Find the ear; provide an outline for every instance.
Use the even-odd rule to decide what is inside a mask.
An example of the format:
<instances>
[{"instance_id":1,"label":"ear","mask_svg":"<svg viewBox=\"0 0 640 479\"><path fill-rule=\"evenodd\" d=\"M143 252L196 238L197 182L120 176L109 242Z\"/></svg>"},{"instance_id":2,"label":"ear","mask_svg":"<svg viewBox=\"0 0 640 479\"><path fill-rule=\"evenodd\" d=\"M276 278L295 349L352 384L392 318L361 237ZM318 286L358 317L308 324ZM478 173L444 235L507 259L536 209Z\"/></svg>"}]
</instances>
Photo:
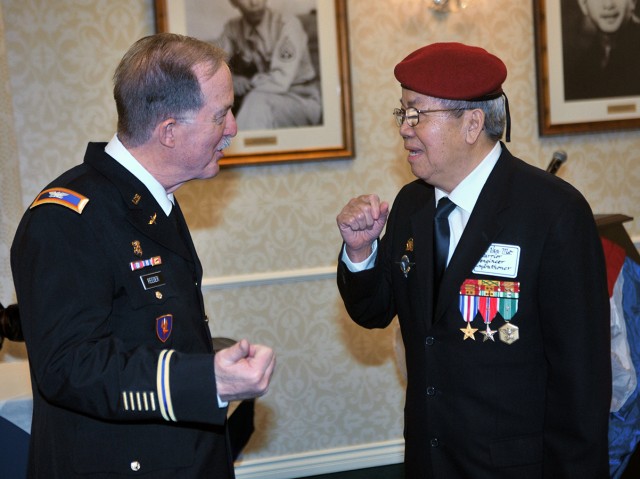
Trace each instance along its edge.
<instances>
[{"instance_id":1,"label":"ear","mask_svg":"<svg viewBox=\"0 0 640 479\"><path fill-rule=\"evenodd\" d=\"M468 144L473 144L477 141L481 134L484 129L484 124L485 116L484 112L480 109L468 110L470 111L465 112L466 118L464 125L465 140L466 140Z\"/></svg>"},{"instance_id":2,"label":"ear","mask_svg":"<svg viewBox=\"0 0 640 479\"><path fill-rule=\"evenodd\" d=\"M157 125L155 133L156 133L161 144L169 148L174 148L176 144L176 131L177 121L173 118L168 118L162 122Z\"/></svg>"}]
</instances>

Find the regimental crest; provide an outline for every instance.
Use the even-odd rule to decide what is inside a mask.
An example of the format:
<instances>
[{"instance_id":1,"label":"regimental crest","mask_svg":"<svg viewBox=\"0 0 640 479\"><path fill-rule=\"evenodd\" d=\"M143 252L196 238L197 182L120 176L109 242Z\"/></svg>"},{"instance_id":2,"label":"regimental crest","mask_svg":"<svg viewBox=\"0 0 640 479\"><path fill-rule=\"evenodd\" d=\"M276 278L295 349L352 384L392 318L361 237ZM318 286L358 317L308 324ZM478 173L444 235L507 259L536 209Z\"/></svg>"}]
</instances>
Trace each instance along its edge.
<instances>
[{"instance_id":1,"label":"regimental crest","mask_svg":"<svg viewBox=\"0 0 640 479\"><path fill-rule=\"evenodd\" d=\"M167 314L156 318L156 330L157 336L164 344L170 336L172 331L173 321L173 314Z\"/></svg>"},{"instance_id":2,"label":"regimental crest","mask_svg":"<svg viewBox=\"0 0 640 479\"><path fill-rule=\"evenodd\" d=\"M131 244L133 248L133 253L137 256L141 257L143 254L143 253L140 241L139 240L135 240L131 242Z\"/></svg>"},{"instance_id":3,"label":"regimental crest","mask_svg":"<svg viewBox=\"0 0 640 479\"><path fill-rule=\"evenodd\" d=\"M65 188L51 188L41 192L31 205L30 210L42 204L55 204L63 206L81 214L89 199L81 194Z\"/></svg>"}]
</instances>

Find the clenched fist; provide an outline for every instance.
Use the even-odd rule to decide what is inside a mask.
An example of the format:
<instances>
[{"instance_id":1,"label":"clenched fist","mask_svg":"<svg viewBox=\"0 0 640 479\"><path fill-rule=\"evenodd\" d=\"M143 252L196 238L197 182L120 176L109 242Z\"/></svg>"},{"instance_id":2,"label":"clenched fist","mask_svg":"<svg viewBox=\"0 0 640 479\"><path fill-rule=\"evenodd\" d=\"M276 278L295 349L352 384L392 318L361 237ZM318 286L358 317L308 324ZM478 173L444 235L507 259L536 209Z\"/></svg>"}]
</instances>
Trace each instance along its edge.
<instances>
[{"instance_id":1,"label":"clenched fist","mask_svg":"<svg viewBox=\"0 0 640 479\"><path fill-rule=\"evenodd\" d=\"M386 223L389 211L389 203L381 202L378 196L374 194L360 196L352 199L348 203L337 216L337 224L345 244L345 250L350 260L357 263L365 260L372 252L372 244L380 235Z\"/></svg>"}]
</instances>

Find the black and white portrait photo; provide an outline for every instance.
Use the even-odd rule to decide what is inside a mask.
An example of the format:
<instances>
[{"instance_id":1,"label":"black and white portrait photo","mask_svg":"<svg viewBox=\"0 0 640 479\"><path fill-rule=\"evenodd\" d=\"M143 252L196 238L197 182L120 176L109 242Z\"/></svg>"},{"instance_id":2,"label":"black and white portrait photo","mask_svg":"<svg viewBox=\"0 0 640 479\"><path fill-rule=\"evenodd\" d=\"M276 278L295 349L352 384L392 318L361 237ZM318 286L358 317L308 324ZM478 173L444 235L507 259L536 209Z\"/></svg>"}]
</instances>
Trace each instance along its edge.
<instances>
[{"instance_id":1,"label":"black and white portrait photo","mask_svg":"<svg viewBox=\"0 0 640 479\"><path fill-rule=\"evenodd\" d=\"M318 125L322 123L322 103L318 41L317 0L191 0L186 11L187 30L199 38L215 43L227 52L229 65L233 71L235 100L234 111L240 130L273 129ZM208 15L206 11L215 11L215 15Z\"/></svg>"},{"instance_id":2,"label":"black and white portrait photo","mask_svg":"<svg viewBox=\"0 0 640 479\"><path fill-rule=\"evenodd\" d=\"M640 95L640 19L638 15L638 0L562 0L562 41L565 101L636 96Z\"/></svg>"}]
</instances>

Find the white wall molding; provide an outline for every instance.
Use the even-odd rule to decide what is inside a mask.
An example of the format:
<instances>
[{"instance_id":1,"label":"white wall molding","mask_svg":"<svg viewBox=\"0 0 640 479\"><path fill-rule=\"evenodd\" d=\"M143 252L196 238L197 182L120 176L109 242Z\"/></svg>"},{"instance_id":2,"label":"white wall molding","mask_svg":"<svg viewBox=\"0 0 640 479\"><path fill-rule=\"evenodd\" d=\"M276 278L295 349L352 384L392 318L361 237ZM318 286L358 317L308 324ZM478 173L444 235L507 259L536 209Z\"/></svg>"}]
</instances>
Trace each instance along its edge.
<instances>
[{"instance_id":1,"label":"white wall molding","mask_svg":"<svg viewBox=\"0 0 640 479\"><path fill-rule=\"evenodd\" d=\"M335 278L337 265L311 268L303 268L295 270L273 271L261 273L255 273L204 278L202 284L202 290L217 290L230 289L249 286L277 284L331 279ZM636 247L640 250L640 236L633 236L631 239Z\"/></svg>"},{"instance_id":2,"label":"white wall molding","mask_svg":"<svg viewBox=\"0 0 640 479\"><path fill-rule=\"evenodd\" d=\"M319 451L244 461L240 460L236 464L236 479L291 479L351 470L382 466L401 463L404 459L404 443L402 439L348 447L328 449Z\"/></svg>"},{"instance_id":3,"label":"white wall molding","mask_svg":"<svg viewBox=\"0 0 640 479\"><path fill-rule=\"evenodd\" d=\"M329 279L335 278L337 265L332 266L309 268L304 268L295 270L275 271L268 272L205 278L202 283L202 290L216 290L227 289L250 286L276 284Z\"/></svg>"}]
</instances>

